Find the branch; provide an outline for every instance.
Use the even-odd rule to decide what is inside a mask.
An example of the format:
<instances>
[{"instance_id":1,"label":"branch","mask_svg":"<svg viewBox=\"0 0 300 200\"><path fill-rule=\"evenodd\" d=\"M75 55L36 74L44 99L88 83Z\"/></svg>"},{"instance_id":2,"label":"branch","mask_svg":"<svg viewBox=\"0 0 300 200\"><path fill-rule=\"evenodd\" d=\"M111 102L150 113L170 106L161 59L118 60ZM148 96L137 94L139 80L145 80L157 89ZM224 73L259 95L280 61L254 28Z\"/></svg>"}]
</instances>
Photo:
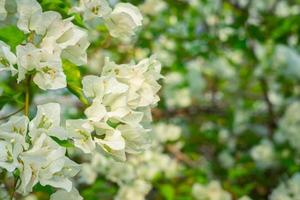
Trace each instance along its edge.
<instances>
[{"instance_id":1,"label":"branch","mask_svg":"<svg viewBox=\"0 0 300 200\"><path fill-rule=\"evenodd\" d=\"M268 124L269 132L269 136L272 136L274 132L277 127L276 116L275 116L272 102L270 100L268 93L269 88L268 87L267 81L263 78L261 78L260 81L261 86L263 93L264 99L268 109L269 120Z\"/></svg>"},{"instance_id":2,"label":"branch","mask_svg":"<svg viewBox=\"0 0 300 200\"><path fill-rule=\"evenodd\" d=\"M24 113L27 117L29 114L30 98L30 90L31 80L31 76L30 74L26 80L25 91L25 96L24 107L25 105Z\"/></svg>"},{"instance_id":3,"label":"branch","mask_svg":"<svg viewBox=\"0 0 300 200\"><path fill-rule=\"evenodd\" d=\"M223 116L226 114L226 110L220 107L216 106L201 107L197 106L190 106L190 107L174 109L163 111L157 108L154 108L152 111L153 118L156 119L167 118L178 117L182 116L183 117L191 117L197 115L201 114L199 113L208 114L213 114Z\"/></svg>"},{"instance_id":4,"label":"branch","mask_svg":"<svg viewBox=\"0 0 300 200\"><path fill-rule=\"evenodd\" d=\"M178 161L182 162L191 167L196 167L197 165L195 164L197 163L192 160L186 155L179 150L176 146L172 145L167 145L166 148L166 150L170 153L175 156L175 157Z\"/></svg>"}]
</instances>

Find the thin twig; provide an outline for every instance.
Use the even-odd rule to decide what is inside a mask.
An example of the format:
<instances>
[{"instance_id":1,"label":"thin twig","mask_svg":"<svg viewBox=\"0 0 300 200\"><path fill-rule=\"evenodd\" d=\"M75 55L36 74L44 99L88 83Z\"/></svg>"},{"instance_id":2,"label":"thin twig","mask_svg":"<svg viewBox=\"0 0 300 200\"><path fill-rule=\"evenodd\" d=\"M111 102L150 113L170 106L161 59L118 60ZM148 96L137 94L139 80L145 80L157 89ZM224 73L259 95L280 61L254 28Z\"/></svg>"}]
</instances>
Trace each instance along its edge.
<instances>
[{"instance_id":1,"label":"thin twig","mask_svg":"<svg viewBox=\"0 0 300 200\"><path fill-rule=\"evenodd\" d=\"M225 115L227 111L224 105L224 108L219 106L202 106L204 107L196 106L189 106L191 107L172 109L164 111L156 108L152 109L152 113L153 117L155 120L163 118L171 118L176 116L177 117L183 116L184 117L191 117L196 115L205 114L212 114L216 115L223 116Z\"/></svg>"},{"instance_id":2,"label":"thin twig","mask_svg":"<svg viewBox=\"0 0 300 200\"><path fill-rule=\"evenodd\" d=\"M25 92L25 98L24 107L25 105L24 113L27 117L29 114L30 98L30 90L31 80L31 76L29 76L26 81Z\"/></svg>"},{"instance_id":3,"label":"thin twig","mask_svg":"<svg viewBox=\"0 0 300 200\"><path fill-rule=\"evenodd\" d=\"M186 155L179 150L179 149L175 147L177 146L171 145L167 145L166 148L167 151L171 153L171 154L175 156L175 157L178 161L182 162L191 167L196 167L196 163L192 160Z\"/></svg>"},{"instance_id":4,"label":"thin twig","mask_svg":"<svg viewBox=\"0 0 300 200\"><path fill-rule=\"evenodd\" d=\"M263 93L264 99L266 103L268 111L269 119L268 118L269 122L268 124L269 132L269 136L272 136L274 132L277 127L276 117L274 113L273 105L269 97L268 92L269 88L268 87L267 81L263 78L261 78L260 81L261 86Z\"/></svg>"}]
</instances>

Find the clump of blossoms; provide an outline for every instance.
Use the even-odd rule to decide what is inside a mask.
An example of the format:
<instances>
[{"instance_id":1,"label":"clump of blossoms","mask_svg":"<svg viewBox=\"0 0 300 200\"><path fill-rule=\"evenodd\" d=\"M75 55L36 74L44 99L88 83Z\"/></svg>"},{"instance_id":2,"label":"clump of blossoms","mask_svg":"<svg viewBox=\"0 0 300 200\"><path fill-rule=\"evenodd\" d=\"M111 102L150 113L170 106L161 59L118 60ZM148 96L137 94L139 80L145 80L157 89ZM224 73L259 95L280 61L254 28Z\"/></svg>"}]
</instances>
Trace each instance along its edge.
<instances>
[{"instance_id":1,"label":"clump of blossoms","mask_svg":"<svg viewBox=\"0 0 300 200\"><path fill-rule=\"evenodd\" d=\"M250 154L252 158L256 163L259 168L265 169L273 166L276 164L276 160L274 148L273 143L272 143L268 140L264 139L266 140L262 140L261 143L255 146L251 149Z\"/></svg>"},{"instance_id":2,"label":"clump of blossoms","mask_svg":"<svg viewBox=\"0 0 300 200\"><path fill-rule=\"evenodd\" d=\"M153 139L151 148L138 155L130 155L127 160L127 162L118 162L111 158L103 156L103 154L93 154L93 158L90 158L90 163L84 163L83 169L80 173L80 182L86 184L93 184L95 181L98 174L104 175L109 180L119 185L119 189L117 195L115 196L115 200L132 200L130 199L144 200L147 194L151 191L152 187L151 183L158 175L162 175L167 178L173 178L177 176L182 167L177 160L171 157L166 153L164 151L163 146L168 142L177 142L181 134L181 130L180 127L172 124L159 123L154 126L153 131ZM175 131L176 138L171 134Z\"/></svg>"},{"instance_id":3,"label":"clump of blossoms","mask_svg":"<svg viewBox=\"0 0 300 200\"><path fill-rule=\"evenodd\" d=\"M230 193L223 189L219 181L213 180L206 185L198 184L200 183L195 183L192 188L192 193L193 197L197 200L230 200L234 199L232 198ZM251 200L251 198L247 196L243 196L238 199L239 200Z\"/></svg>"},{"instance_id":4,"label":"clump of blossoms","mask_svg":"<svg viewBox=\"0 0 300 200\"><path fill-rule=\"evenodd\" d=\"M210 183L206 185L202 185L197 183L193 185L192 193L196 200L231 200L231 195L227 191L223 190L222 185L221 187L220 182L216 181L211 181Z\"/></svg>"},{"instance_id":5,"label":"clump of blossoms","mask_svg":"<svg viewBox=\"0 0 300 200\"><path fill-rule=\"evenodd\" d=\"M142 25L142 21L143 17L138 8L129 3L117 3L113 9L110 7L109 3L105 0L80 0L79 5L73 7L73 12L82 14L84 21L88 22L89 21L95 19L102 19L109 31L112 36L118 38L127 38L133 35L135 30Z\"/></svg>"},{"instance_id":6,"label":"clump of blossoms","mask_svg":"<svg viewBox=\"0 0 300 200\"><path fill-rule=\"evenodd\" d=\"M300 140L299 131L298 133L299 127L300 117L299 113L294 111L300 109L300 102L296 101L292 103L287 107L285 112L279 122L279 129L277 133L277 138L280 138L281 142L285 141L286 139L290 144L290 145L298 151L300 150L300 146L299 144Z\"/></svg>"},{"instance_id":7,"label":"clump of blossoms","mask_svg":"<svg viewBox=\"0 0 300 200\"><path fill-rule=\"evenodd\" d=\"M90 75L83 77L81 91L87 105L84 112L86 117L82 119L61 119L60 105L56 103L49 103L38 105L35 117L29 118L31 82L35 83L42 90L52 90L66 88L68 84L64 68L65 59L76 66L87 64L87 50L90 44L86 30L77 26L72 22L73 17L64 19L57 11L43 11L41 5L35 0L16 0L16 27L25 34L25 40L14 49L4 42L0 40L0 73L11 72L11 76L17 76L16 81L19 85L25 86L24 115L13 116L8 120L0 124L0 167L16 180L13 190L22 195L27 195L31 193L35 185L50 186L56 189L55 193L51 195L50 200L63 199L78 200L82 199L72 182L72 178L80 171L82 166L71 160L67 155L67 148L63 145L64 141L70 143L83 152L92 156L102 154L110 155L115 159L126 161L126 153L139 153L150 147L149 126L151 119L151 109L159 100L157 93L160 88L159 84L161 65L154 57L144 59L137 63L124 64L118 65L107 58L101 76ZM111 35L115 37L129 37L133 35L136 27L141 25L142 16L136 7L128 3L119 3L112 9L106 1L98 0L99 1L82 0L74 10L83 15L84 20L88 20L94 17L100 17L104 19ZM5 7L7 2L4 0L0 0L0 20L5 20L7 15ZM16 192L12 192L10 198L14 198ZM144 185L137 181L135 185Z\"/></svg>"},{"instance_id":8,"label":"clump of blossoms","mask_svg":"<svg viewBox=\"0 0 300 200\"><path fill-rule=\"evenodd\" d=\"M281 183L274 189L269 197L270 200L283 200L281 199L295 200L300 198L300 175L299 173L295 173L290 179L286 181Z\"/></svg>"}]
</instances>

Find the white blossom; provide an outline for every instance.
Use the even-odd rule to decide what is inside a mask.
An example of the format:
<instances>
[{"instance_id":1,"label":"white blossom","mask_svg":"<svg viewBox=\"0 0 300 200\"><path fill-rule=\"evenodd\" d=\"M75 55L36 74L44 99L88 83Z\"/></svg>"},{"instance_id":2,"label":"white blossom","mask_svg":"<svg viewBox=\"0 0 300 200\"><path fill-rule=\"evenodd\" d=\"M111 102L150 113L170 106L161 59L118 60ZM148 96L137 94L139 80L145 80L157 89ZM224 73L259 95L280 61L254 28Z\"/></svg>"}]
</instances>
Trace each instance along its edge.
<instances>
[{"instance_id":1,"label":"white blossom","mask_svg":"<svg viewBox=\"0 0 300 200\"><path fill-rule=\"evenodd\" d=\"M17 71L13 65L15 65L17 63L17 59L14 53L12 53L9 46L5 43L1 41L0 42L0 72L3 71L11 71L12 75L14 75L18 72Z\"/></svg>"},{"instance_id":2,"label":"white blossom","mask_svg":"<svg viewBox=\"0 0 300 200\"><path fill-rule=\"evenodd\" d=\"M32 191L33 186L39 182L43 185L50 185L54 187L66 189L64 190L69 191L72 189L72 183L69 178L77 174L78 170L78 166L72 161L65 157L65 149L60 146L50 138L50 137L43 133L32 142L33 144L32 148L27 151L23 152L20 156L21 164L20 170L21 176L21 184L19 188L19 191L24 194L27 194Z\"/></svg>"},{"instance_id":3,"label":"white blossom","mask_svg":"<svg viewBox=\"0 0 300 200\"><path fill-rule=\"evenodd\" d=\"M0 0L0 20L5 20L6 16L7 16L7 12L5 6L6 0Z\"/></svg>"},{"instance_id":4,"label":"white blossom","mask_svg":"<svg viewBox=\"0 0 300 200\"><path fill-rule=\"evenodd\" d=\"M97 17L104 17L108 16L111 12L112 10L109 4L106 0L80 0L79 5L78 7L74 7L73 10L75 12L82 13L83 17L83 18L85 21L93 19Z\"/></svg>"},{"instance_id":5,"label":"white blossom","mask_svg":"<svg viewBox=\"0 0 300 200\"><path fill-rule=\"evenodd\" d=\"M162 123L157 123L154 127L153 131L157 140L160 142L174 141L178 140L181 135L181 127L173 124L167 124L160 122Z\"/></svg>"},{"instance_id":6,"label":"white blossom","mask_svg":"<svg viewBox=\"0 0 300 200\"><path fill-rule=\"evenodd\" d=\"M27 134L28 118L26 117L12 117L8 122L1 125L0 128L0 166L10 172L14 171L15 169L19 167L18 157L24 150L28 148L28 144L25 142L26 132Z\"/></svg>"},{"instance_id":7,"label":"white blossom","mask_svg":"<svg viewBox=\"0 0 300 200\"><path fill-rule=\"evenodd\" d=\"M33 138L39 137L40 134L45 133L49 136L53 136L58 138L62 140L66 140L68 138L67 133L60 125L60 105L56 103L50 103L46 104L37 106L37 113L34 119L32 119L29 125L29 131L30 129L29 135Z\"/></svg>"},{"instance_id":8,"label":"white blossom","mask_svg":"<svg viewBox=\"0 0 300 200\"><path fill-rule=\"evenodd\" d=\"M295 173L290 179L286 181L281 183L274 189L269 197L269 200L296 200L300 198L300 175L299 173Z\"/></svg>"},{"instance_id":9,"label":"white blossom","mask_svg":"<svg viewBox=\"0 0 300 200\"><path fill-rule=\"evenodd\" d=\"M59 190L54 193L50 196L50 200L61 200L65 199L72 200L83 200L83 199L80 195L76 188L73 187L71 191L69 192L68 192L64 190Z\"/></svg>"},{"instance_id":10,"label":"white blossom","mask_svg":"<svg viewBox=\"0 0 300 200\"><path fill-rule=\"evenodd\" d=\"M108 17L105 18L105 22L111 35L114 37L123 38L127 38L133 35L137 27L142 25L142 21L143 17L140 12L138 8L129 3L118 3Z\"/></svg>"},{"instance_id":11,"label":"white blossom","mask_svg":"<svg viewBox=\"0 0 300 200\"><path fill-rule=\"evenodd\" d=\"M279 129L278 131L282 133L282 135L290 144L290 145L298 151L300 150L300 146L299 143L300 139L299 130L300 115L298 112L294 112L300 109L300 102L296 102L298 101L291 103L286 109L284 114L280 120L279 123Z\"/></svg>"},{"instance_id":12,"label":"white blossom","mask_svg":"<svg viewBox=\"0 0 300 200\"><path fill-rule=\"evenodd\" d=\"M51 89L57 89L66 87L66 78L63 72L62 65L60 57L60 50L56 48L52 49L48 49L44 48L43 49L37 48L31 43L27 43L25 46L21 45L17 46L18 70L19 71L18 80L19 82L24 79L26 74L30 72L35 71L35 76L34 74L33 80L40 88L44 90Z\"/></svg>"},{"instance_id":13,"label":"white blossom","mask_svg":"<svg viewBox=\"0 0 300 200\"><path fill-rule=\"evenodd\" d=\"M128 106L134 109L138 107L154 106L159 100L157 93L160 88L160 86L157 81L163 77L160 74L161 68L161 64L154 57L150 57L152 58L142 60L138 64L118 65L106 58L105 67L104 65L102 76L110 75L114 75L120 82L129 85L128 98Z\"/></svg>"},{"instance_id":14,"label":"white blossom","mask_svg":"<svg viewBox=\"0 0 300 200\"><path fill-rule=\"evenodd\" d=\"M267 168L275 164L275 155L274 148L272 144L269 140L262 140L261 143L253 147L250 152L251 156L257 164L259 168L260 167L263 168Z\"/></svg>"},{"instance_id":15,"label":"white blossom","mask_svg":"<svg viewBox=\"0 0 300 200\"><path fill-rule=\"evenodd\" d=\"M126 185L122 186L118 192L117 196L113 199L118 200L133 200L131 199L140 200L144 200L146 195L148 194L151 189L152 188L150 184L142 180L137 180L133 182L132 185Z\"/></svg>"},{"instance_id":16,"label":"white blossom","mask_svg":"<svg viewBox=\"0 0 300 200\"><path fill-rule=\"evenodd\" d=\"M227 191L223 190L219 182L217 181L211 181L209 184L205 185L201 185L197 183L193 185L192 192L193 195L195 199L200 200L231 200L231 196L230 195Z\"/></svg>"},{"instance_id":17,"label":"white blossom","mask_svg":"<svg viewBox=\"0 0 300 200\"><path fill-rule=\"evenodd\" d=\"M77 120L67 120L66 122L66 126L70 139L71 137L74 141L74 145L86 153L91 153L95 148L95 142L94 142L92 137L92 133L94 130L93 126L86 120L83 120L79 119Z\"/></svg>"}]
</instances>

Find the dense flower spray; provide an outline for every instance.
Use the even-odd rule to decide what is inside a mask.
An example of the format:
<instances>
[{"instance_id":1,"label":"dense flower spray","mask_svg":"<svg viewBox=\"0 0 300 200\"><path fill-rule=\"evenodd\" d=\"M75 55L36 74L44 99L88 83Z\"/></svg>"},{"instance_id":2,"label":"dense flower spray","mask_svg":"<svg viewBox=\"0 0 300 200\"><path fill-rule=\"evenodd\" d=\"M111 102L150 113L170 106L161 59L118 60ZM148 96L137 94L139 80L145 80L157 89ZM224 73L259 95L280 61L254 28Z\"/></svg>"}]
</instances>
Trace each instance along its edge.
<instances>
[{"instance_id":1,"label":"dense flower spray","mask_svg":"<svg viewBox=\"0 0 300 200\"><path fill-rule=\"evenodd\" d=\"M81 166L68 157L67 148L63 145L63 141L69 143L86 154L92 155L100 153L118 160L126 161L126 154L141 152L148 148L150 143L149 134L150 129L148 125L151 120L150 110L159 100L157 93L160 88L159 84L161 65L154 57L144 59L137 63L119 65L107 58L103 69L99 76L89 75L82 78L81 99L86 107L84 112L85 117L81 119L61 119L61 108L59 103L50 103L38 105L35 117L29 118L29 89L32 81L43 91L67 88L68 82L64 67L66 62L78 66L87 65L87 50L90 44L87 30L74 24L74 17L64 18L56 11L43 11L41 5L35 0L15 0L16 10L14 24L24 34L25 39L12 50L11 46L0 40L0 72L11 71L11 76L16 77L16 82L21 85L27 84L25 103L25 115L11 117L7 122L0 124L0 168L14 175L16 183L13 189L23 196L31 193L35 185L50 186L58 190L49 199L82 199L72 182L72 178L81 170ZM112 37L129 39L133 35L137 27L142 25L142 16L138 8L128 3L119 3L112 9L106 0L81 0L78 6L73 8L72 12L82 14L84 21L102 17ZM0 20L7 20L6 0L0 0Z\"/></svg>"}]
</instances>

